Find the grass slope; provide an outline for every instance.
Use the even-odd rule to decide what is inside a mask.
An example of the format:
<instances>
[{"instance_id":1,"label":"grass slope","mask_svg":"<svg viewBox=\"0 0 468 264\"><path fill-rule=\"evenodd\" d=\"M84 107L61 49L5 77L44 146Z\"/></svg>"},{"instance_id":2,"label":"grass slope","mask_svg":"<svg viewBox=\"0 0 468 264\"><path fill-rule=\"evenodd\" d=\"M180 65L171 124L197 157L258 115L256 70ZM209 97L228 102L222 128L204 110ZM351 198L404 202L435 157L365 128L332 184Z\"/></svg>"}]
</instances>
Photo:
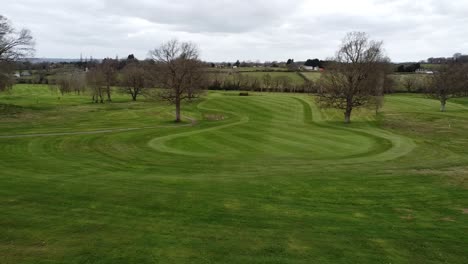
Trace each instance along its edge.
<instances>
[{"instance_id":1,"label":"grass slope","mask_svg":"<svg viewBox=\"0 0 468 264\"><path fill-rule=\"evenodd\" d=\"M0 263L357 263L467 263L467 193L468 161L466 132L468 128L468 99L460 99L448 104L448 113L438 113L438 102L415 95L389 95L382 113L375 117L372 111L358 110L354 113L354 123L349 126L341 124L342 114L333 110L318 110L310 96L289 94L265 94L240 98L233 93L212 92L202 101L185 106L184 114L198 120L196 124L171 124L173 107L145 101L133 103L123 96L116 96L114 104L90 105L88 97L73 95L59 98L42 86L16 86L11 93L1 95L0 136ZM56 135L50 133L77 133Z\"/></svg>"},{"instance_id":2,"label":"grass slope","mask_svg":"<svg viewBox=\"0 0 468 264\"><path fill-rule=\"evenodd\" d=\"M250 76L257 78L262 81L265 75L268 74L273 78L283 77L287 77L290 78L291 82L294 84L302 84L304 83L304 79L299 75L295 72L242 72L243 75Z\"/></svg>"}]
</instances>

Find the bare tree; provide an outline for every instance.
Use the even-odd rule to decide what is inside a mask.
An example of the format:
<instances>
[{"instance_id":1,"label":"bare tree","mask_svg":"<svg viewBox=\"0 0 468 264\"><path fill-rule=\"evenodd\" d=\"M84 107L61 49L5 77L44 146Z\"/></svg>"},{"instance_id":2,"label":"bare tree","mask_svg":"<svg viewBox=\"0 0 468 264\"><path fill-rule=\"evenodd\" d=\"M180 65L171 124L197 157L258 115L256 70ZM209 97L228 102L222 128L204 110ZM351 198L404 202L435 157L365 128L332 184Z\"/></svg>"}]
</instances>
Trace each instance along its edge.
<instances>
[{"instance_id":1,"label":"bare tree","mask_svg":"<svg viewBox=\"0 0 468 264\"><path fill-rule=\"evenodd\" d=\"M263 84L261 87L261 92L263 92L263 88L267 89L268 92L272 84L272 78L270 74L268 73L264 75L263 76L262 78Z\"/></svg>"},{"instance_id":2,"label":"bare tree","mask_svg":"<svg viewBox=\"0 0 468 264\"><path fill-rule=\"evenodd\" d=\"M56 81L59 90L62 95L74 92L74 93L79 94L80 94L84 92L86 87L86 78L85 73L79 70L71 70L64 72L60 73Z\"/></svg>"},{"instance_id":3,"label":"bare tree","mask_svg":"<svg viewBox=\"0 0 468 264\"><path fill-rule=\"evenodd\" d=\"M32 55L34 50L33 46L34 44L32 36L29 30L24 29L17 31L13 28L8 19L1 15L0 16L0 91L4 90L11 87L14 82L12 76L13 67L12 66L12 62L29 55Z\"/></svg>"},{"instance_id":4,"label":"bare tree","mask_svg":"<svg viewBox=\"0 0 468 264\"><path fill-rule=\"evenodd\" d=\"M26 56L31 55L34 51L34 42L31 33L28 29L21 29L20 31L16 31L11 25L7 18L1 15L0 16L0 61L15 61Z\"/></svg>"},{"instance_id":5,"label":"bare tree","mask_svg":"<svg viewBox=\"0 0 468 264\"><path fill-rule=\"evenodd\" d=\"M414 87L416 82L415 78L411 78L410 76L404 76L402 80L402 84L405 89L409 92L413 92L414 91Z\"/></svg>"},{"instance_id":6,"label":"bare tree","mask_svg":"<svg viewBox=\"0 0 468 264\"><path fill-rule=\"evenodd\" d=\"M12 64L7 62L0 62L0 91L6 90L12 87L14 83L14 79L12 75L13 69L14 68Z\"/></svg>"},{"instance_id":7,"label":"bare tree","mask_svg":"<svg viewBox=\"0 0 468 264\"><path fill-rule=\"evenodd\" d=\"M459 97L463 96L463 91L467 84L467 73L465 69L464 65L457 63L449 63L449 64L441 66L428 80L425 91L426 95L432 98L439 100L441 105L440 108L441 113L446 111L446 103L450 98Z\"/></svg>"},{"instance_id":8,"label":"bare tree","mask_svg":"<svg viewBox=\"0 0 468 264\"><path fill-rule=\"evenodd\" d=\"M98 69L99 69L103 76L103 84L104 84L107 97L107 101L110 102L112 101L111 96L111 86L115 84L117 80L117 67L118 62L115 60L108 58L104 59L100 65L98 65Z\"/></svg>"},{"instance_id":9,"label":"bare tree","mask_svg":"<svg viewBox=\"0 0 468 264\"><path fill-rule=\"evenodd\" d=\"M172 40L161 45L160 47L149 52L155 63L156 73L155 77L157 85L161 90L159 97L175 105L176 111L176 115L175 122L181 122L181 102L185 100L190 100L197 97L201 89L205 82L205 77L206 73L203 68L203 64L199 59L199 50L195 44L188 42L180 42L177 40Z\"/></svg>"},{"instance_id":10,"label":"bare tree","mask_svg":"<svg viewBox=\"0 0 468 264\"><path fill-rule=\"evenodd\" d=\"M103 97L103 93L105 85L105 78L103 72L97 67L95 67L90 70L86 75L87 83L91 91L92 101L95 103L104 103Z\"/></svg>"},{"instance_id":11,"label":"bare tree","mask_svg":"<svg viewBox=\"0 0 468 264\"><path fill-rule=\"evenodd\" d=\"M131 95L133 101L136 101L137 97L141 94L147 85L147 74L142 64L138 62L133 62L128 64L123 68L121 72L122 76L122 80L123 92L127 93Z\"/></svg>"},{"instance_id":12,"label":"bare tree","mask_svg":"<svg viewBox=\"0 0 468 264\"><path fill-rule=\"evenodd\" d=\"M353 32L347 34L335 57L327 66L327 69L320 79L320 83L317 100L320 106L336 108L344 110L344 115L345 123L350 123L352 110L357 107L362 107L370 104L374 95L379 78L386 77L382 73L386 68L382 66L389 60L383 56L382 42L370 41L366 33L360 32Z\"/></svg>"}]
</instances>

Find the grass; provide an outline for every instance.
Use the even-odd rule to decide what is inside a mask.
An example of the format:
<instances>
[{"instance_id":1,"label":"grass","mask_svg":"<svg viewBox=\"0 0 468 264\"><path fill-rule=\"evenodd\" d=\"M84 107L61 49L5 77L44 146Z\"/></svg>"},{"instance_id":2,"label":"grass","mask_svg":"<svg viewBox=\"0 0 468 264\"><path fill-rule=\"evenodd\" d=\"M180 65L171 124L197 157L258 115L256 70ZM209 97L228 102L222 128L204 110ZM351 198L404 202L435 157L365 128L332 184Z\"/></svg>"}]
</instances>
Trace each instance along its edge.
<instances>
[{"instance_id":1,"label":"grass","mask_svg":"<svg viewBox=\"0 0 468 264\"><path fill-rule=\"evenodd\" d=\"M318 81L320 79L321 75L321 73L319 72L301 72L302 75L309 80L314 81Z\"/></svg>"},{"instance_id":2,"label":"grass","mask_svg":"<svg viewBox=\"0 0 468 264\"><path fill-rule=\"evenodd\" d=\"M287 77L290 78L291 82L294 84L302 84L304 83L304 79L299 75L295 72L242 72L243 75L255 77L262 81L264 75L268 74L273 78L283 77Z\"/></svg>"},{"instance_id":3,"label":"grass","mask_svg":"<svg viewBox=\"0 0 468 264\"><path fill-rule=\"evenodd\" d=\"M468 173L467 137L468 121L468 99L460 98L448 104L448 113L439 113L437 101L411 94L387 96L383 111L376 117L372 111L362 109L354 112L352 125L342 125L342 114L333 110L318 110L311 96L272 93L241 97L225 92L211 92L201 101L184 105L183 114L199 120L194 126L171 124L173 107L149 101L131 102L127 96L117 95L113 104L90 104L88 96L71 95L58 98L44 86L16 86L9 94L1 93L0 136L0 263L308 263L468 263L466 231L468 227L467 183ZM78 134L24 137L19 134L65 132ZM82 134L107 128L110 132ZM131 131L115 131L120 128L139 128Z\"/></svg>"},{"instance_id":4,"label":"grass","mask_svg":"<svg viewBox=\"0 0 468 264\"><path fill-rule=\"evenodd\" d=\"M250 71L283 71L287 71L287 68L285 67L240 67L236 69L241 72Z\"/></svg>"}]
</instances>

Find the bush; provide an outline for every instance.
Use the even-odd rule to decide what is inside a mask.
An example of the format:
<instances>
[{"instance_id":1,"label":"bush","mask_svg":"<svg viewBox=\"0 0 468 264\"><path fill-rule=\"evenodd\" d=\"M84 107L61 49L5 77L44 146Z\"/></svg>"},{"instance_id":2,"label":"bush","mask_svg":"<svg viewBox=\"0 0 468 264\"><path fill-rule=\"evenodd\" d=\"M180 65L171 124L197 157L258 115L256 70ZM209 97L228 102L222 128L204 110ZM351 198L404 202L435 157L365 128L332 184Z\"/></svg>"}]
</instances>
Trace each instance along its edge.
<instances>
[{"instance_id":1,"label":"bush","mask_svg":"<svg viewBox=\"0 0 468 264\"><path fill-rule=\"evenodd\" d=\"M240 91L239 96L249 96L249 93L247 92L241 92Z\"/></svg>"}]
</instances>

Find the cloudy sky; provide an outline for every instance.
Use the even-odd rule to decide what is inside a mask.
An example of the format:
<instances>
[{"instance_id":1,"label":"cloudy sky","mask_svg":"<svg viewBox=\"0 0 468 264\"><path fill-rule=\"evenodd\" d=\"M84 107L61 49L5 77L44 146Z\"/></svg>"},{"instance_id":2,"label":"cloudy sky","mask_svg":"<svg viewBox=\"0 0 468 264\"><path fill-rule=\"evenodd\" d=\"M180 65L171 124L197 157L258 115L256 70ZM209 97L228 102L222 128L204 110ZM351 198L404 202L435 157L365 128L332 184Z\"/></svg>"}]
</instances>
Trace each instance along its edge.
<instances>
[{"instance_id":1,"label":"cloudy sky","mask_svg":"<svg viewBox=\"0 0 468 264\"><path fill-rule=\"evenodd\" d=\"M347 31L366 31L373 39L383 40L388 56L394 61L415 61L434 56L450 56L457 52L468 53L468 0L426 0L422 1L408 0L326 0L322 1L292 0L133 0L11 0L3 1L0 13L10 19L16 28L25 27L31 29L36 40L36 57L77 58L82 54L96 58L123 56L133 53L140 59L147 56L148 51L163 42L174 38L197 43L201 51L202 59L210 61L258 60L265 61L293 59L300 60L317 57L322 59L332 56Z\"/></svg>"}]
</instances>

